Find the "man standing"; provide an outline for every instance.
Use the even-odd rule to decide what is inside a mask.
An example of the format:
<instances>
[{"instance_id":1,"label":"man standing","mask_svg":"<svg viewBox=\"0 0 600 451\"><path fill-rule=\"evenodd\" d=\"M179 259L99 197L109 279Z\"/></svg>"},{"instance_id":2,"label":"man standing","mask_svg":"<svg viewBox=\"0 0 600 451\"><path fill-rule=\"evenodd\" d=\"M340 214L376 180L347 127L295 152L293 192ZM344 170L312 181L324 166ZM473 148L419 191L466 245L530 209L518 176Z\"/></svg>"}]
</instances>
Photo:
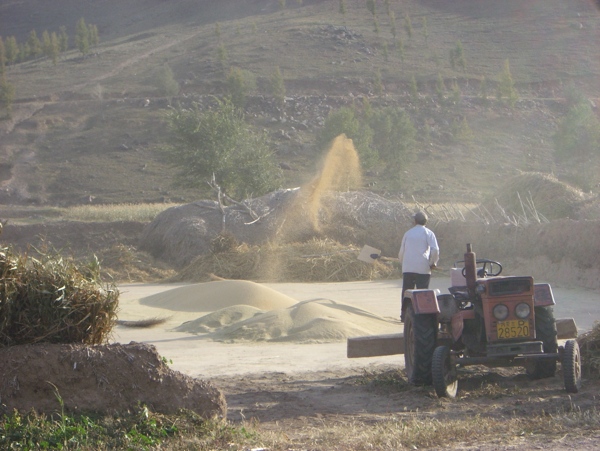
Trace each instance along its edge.
<instances>
[{"instance_id":1,"label":"man standing","mask_svg":"<svg viewBox=\"0 0 600 451\"><path fill-rule=\"evenodd\" d=\"M399 259L401 263L403 275L402 300L406 289L427 289L429 285L431 274L431 270L435 268L439 260L439 248L435 234L429 229L425 227L428 219L425 212L419 210L413 217L415 225L404 234L399 254Z\"/></svg>"}]
</instances>

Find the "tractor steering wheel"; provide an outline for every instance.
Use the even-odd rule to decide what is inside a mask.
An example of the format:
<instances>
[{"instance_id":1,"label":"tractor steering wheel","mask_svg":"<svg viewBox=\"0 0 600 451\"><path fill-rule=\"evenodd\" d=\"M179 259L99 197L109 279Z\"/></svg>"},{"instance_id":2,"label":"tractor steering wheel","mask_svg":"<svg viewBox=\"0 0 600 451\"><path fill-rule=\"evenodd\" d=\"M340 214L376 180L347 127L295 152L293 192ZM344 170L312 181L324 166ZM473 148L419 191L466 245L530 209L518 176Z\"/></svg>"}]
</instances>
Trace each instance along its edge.
<instances>
[{"instance_id":1,"label":"tractor steering wheel","mask_svg":"<svg viewBox=\"0 0 600 451\"><path fill-rule=\"evenodd\" d=\"M476 265L482 264L482 268L477 268L477 276L480 278L489 277L494 277L500 275L502 271L503 267L499 262L487 259L476 259ZM466 267L462 267L462 273L463 277L466 277ZM456 263L465 263L463 261Z\"/></svg>"}]
</instances>

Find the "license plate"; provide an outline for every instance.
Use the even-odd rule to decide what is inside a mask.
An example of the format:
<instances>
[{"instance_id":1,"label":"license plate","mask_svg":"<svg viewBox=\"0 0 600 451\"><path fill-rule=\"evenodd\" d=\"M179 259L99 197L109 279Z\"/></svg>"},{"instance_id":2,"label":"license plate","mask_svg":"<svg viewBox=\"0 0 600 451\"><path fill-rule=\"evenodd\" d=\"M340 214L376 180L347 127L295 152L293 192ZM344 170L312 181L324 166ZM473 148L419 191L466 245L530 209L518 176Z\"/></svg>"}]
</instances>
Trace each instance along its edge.
<instances>
[{"instance_id":1,"label":"license plate","mask_svg":"<svg viewBox=\"0 0 600 451\"><path fill-rule=\"evenodd\" d=\"M507 321L501 321L497 323L497 335L498 339L508 339L524 337L529 337L530 333L529 321L517 320L509 320Z\"/></svg>"}]
</instances>

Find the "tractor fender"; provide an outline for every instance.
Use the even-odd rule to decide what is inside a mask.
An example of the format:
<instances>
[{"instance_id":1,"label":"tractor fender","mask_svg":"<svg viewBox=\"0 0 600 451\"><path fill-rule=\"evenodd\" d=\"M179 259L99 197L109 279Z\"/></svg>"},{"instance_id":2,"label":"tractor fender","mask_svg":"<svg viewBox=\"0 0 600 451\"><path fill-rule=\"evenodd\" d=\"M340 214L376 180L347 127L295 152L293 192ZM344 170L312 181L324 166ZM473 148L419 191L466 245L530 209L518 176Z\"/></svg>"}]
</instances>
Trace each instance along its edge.
<instances>
[{"instance_id":1,"label":"tractor fender","mask_svg":"<svg viewBox=\"0 0 600 451\"><path fill-rule=\"evenodd\" d=\"M422 289L415 289L413 290L406 290L404 296L402 307L402 311L404 311L405 307L408 303L412 304L415 314L436 314L441 313L437 299L437 294L440 290Z\"/></svg>"},{"instance_id":2,"label":"tractor fender","mask_svg":"<svg viewBox=\"0 0 600 451\"><path fill-rule=\"evenodd\" d=\"M555 305L555 301L553 295L552 290L549 284L545 283L535 283L534 286L534 307L550 306Z\"/></svg>"}]
</instances>

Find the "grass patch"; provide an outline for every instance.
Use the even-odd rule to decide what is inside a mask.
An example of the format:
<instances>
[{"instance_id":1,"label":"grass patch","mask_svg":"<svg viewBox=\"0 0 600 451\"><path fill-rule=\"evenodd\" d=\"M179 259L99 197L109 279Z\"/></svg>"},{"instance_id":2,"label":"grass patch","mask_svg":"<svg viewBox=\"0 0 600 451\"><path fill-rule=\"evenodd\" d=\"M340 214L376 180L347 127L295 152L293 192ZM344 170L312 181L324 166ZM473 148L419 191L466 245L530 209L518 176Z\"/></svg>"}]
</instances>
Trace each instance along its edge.
<instances>
[{"instance_id":1,"label":"grass patch","mask_svg":"<svg viewBox=\"0 0 600 451\"><path fill-rule=\"evenodd\" d=\"M207 420L190 411L183 411L177 415L163 415L152 412L145 406L140 406L132 412L117 416L71 415L63 413L49 416L30 412L26 414L14 412L10 415L4 415L0 422L0 448L7 449L36 450L40 449L61 450L98 450L119 449L138 450L161 449L188 449L186 443L198 450L225 449L233 442L242 445L250 445L256 442L256 433L251 429L244 427L234 427L220 421Z\"/></svg>"},{"instance_id":2,"label":"grass patch","mask_svg":"<svg viewBox=\"0 0 600 451\"><path fill-rule=\"evenodd\" d=\"M411 387L411 386L408 382L404 371L392 371L378 372L365 369L360 377L356 379L355 383L358 385L368 385L374 387L386 389L395 392L400 391L404 391Z\"/></svg>"},{"instance_id":3,"label":"grass patch","mask_svg":"<svg viewBox=\"0 0 600 451\"><path fill-rule=\"evenodd\" d=\"M496 445L523 445L530 442L544 441L581 434L600 427L600 414L597 410L560 412L554 414L534 415L522 418L508 417L497 418L478 415L455 419L436 419L423 414L393 415L381 421L362 422L354 418L338 418L315 427L306 425L290 434L280 431L261 430L260 424L253 422L236 424L225 421L206 420L189 411L183 411L176 415L162 415L154 413L144 406L140 406L134 411L126 415L105 417L61 414L49 416L32 413L4 415L0 422L0 446L4 449L62 449L93 450L116 449L147 450L151 449L174 450L193 449L197 450L266 448L275 451L282 451L296 448L322 450L422 449L430 447L446 446L450 443L468 446L492 439Z\"/></svg>"},{"instance_id":4,"label":"grass patch","mask_svg":"<svg viewBox=\"0 0 600 451\"><path fill-rule=\"evenodd\" d=\"M132 221L147 222L152 221L156 215L169 208L180 205L176 203L162 203L156 204L150 203L136 204L129 203L125 204L95 205L74 206L64 210L62 219L67 220L93 222Z\"/></svg>"}]
</instances>

